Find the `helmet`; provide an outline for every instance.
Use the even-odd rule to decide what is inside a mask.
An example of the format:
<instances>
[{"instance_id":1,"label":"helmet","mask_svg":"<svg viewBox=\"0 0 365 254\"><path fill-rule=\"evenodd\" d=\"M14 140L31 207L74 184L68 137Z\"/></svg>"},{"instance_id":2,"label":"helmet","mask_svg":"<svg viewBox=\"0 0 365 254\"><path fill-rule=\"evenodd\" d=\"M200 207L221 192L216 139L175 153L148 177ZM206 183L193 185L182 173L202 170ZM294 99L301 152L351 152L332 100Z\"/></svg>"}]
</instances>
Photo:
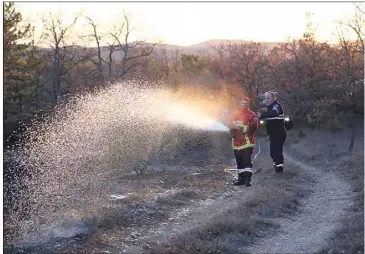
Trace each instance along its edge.
<instances>
[{"instance_id":1,"label":"helmet","mask_svg":"<svg viewBox=\"0 0 365 254\"><path fill-rule=\"evenodd\" d=\"M242 98L241 96L240 102L245 101L247 102L248 106L250 106L250 100L247 96L243 96Z\"/></svg>"}]
</instances>

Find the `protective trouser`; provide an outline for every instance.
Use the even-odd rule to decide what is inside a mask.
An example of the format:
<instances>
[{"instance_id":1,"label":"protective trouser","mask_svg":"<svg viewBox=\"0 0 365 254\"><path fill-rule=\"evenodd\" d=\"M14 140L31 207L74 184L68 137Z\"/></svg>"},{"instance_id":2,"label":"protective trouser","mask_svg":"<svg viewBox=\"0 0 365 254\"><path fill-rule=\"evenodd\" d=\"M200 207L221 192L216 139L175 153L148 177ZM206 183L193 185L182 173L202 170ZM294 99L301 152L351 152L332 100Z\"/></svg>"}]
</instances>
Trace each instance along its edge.
<instances>
[{"instance_id":1,"label":"protective trouser","mask_svg":"<svg viewBox=\"0 0 365 254\"><path fill-rule=\"evenodd\" d=\"M286 132L281 132L283 133L276 133L275 135L271 135L269 136L270 142L270 155L273 161L273 164L276 172L283 172L284 161L283 150L283 146L285 142L286 138Z\"/></svg>"},{"instance_id":2,"label":"protective trouser","mask_svg":"<svg viewBox=\"0 0 365 254\"><path fill-rule=\"evenodd\" d=\"M238 179L237 183L234 184L239 185L246 184L244 185L249 186L251 185L252 167L252 163L251 159L253 151L253 147L251 147L239 150L234 150L234 155L236 160L237 166L238 175Z\"/></svg>"}]
</instances>

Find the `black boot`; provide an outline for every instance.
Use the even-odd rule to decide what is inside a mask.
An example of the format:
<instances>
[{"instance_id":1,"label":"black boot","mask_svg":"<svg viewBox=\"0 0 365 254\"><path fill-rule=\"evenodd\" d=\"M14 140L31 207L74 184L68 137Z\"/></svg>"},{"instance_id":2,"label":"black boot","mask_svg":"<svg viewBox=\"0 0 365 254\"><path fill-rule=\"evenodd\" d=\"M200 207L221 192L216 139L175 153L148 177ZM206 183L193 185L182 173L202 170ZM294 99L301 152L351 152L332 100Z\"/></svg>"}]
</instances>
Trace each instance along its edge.
<instances>
[{"instance_id":1,"label":"black boot","mask_svg":"<svg viewBox=\"0 0 365 254\"><path fill-rule=\"evenodd\" d=\"M243 174L244 178L245 185L248 187L252 186L251 182L252 172L248 171L245 171L241 174Z\"/></svg>"},{"instance_id":2,"label":"black boot","mask_svg":"<svg viewBox=\"0 0 365 254\"><path fill-rule=\"evenodd\" d=\"M277 167L274 161L273 166L276 173L277 171Z\"/></svg>"},{"instance_id":3,"label":"black boot","mask_svg":"<svg viewBox=\"0 0 365 254\"><path fill-rule=\"evenodd\" d=\"M246 187L248 187L252 186L251 180L252 179L248 178L247 177L246 184L245 183Z\"/></svg>"},{"instance_id":4,"label":"black boot","mask_svg":"<svg viewBox=\"0 0 365 254\"><path fill-rule=\"evenodd\" d=\"M280 166L276 166L275 172L276 171L278 173L283 173L283 166L282 165Z\"/></svg>"},{"instance_id":5,"label":"black boot","mask_svg":"<svg viewBox=\"0 0 365 254\"><path fill-rule=\"evenodd\" d=\"M246 180L244 176L244 173L239 173L238 176L238 178L233 184L237 186L241 185L245 185L246 184Z\"/></svg>"}]
</instances>

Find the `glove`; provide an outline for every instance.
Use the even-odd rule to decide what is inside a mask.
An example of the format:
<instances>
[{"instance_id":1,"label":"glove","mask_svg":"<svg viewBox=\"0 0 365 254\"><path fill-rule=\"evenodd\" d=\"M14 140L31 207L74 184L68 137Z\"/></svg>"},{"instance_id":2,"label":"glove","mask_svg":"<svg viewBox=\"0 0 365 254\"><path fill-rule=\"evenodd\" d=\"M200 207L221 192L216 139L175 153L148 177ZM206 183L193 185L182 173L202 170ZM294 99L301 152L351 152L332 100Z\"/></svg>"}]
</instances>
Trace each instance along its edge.
<instances>
[{"instance_id":1,"label":"glove","mask_svg":"<svg viewBox=\"0 0 365 254\"><path fill-rule=\"evenodd\" d=\"M246 133L248 134L246 135L252 135L254 133L254 129L256 128L252 127L254 126L248 125Z\"/></svg>"},{"instance_id":2,"label":"glove","mask_svg":"<svg viewBox=\"0 0 365 254\"><path fill-rule=\"evenodd\" d=\"M239 130L235 129L230 129L229 134L230 137L233 138L237 135L237 131Z\"/></svg>"}]
</instances>

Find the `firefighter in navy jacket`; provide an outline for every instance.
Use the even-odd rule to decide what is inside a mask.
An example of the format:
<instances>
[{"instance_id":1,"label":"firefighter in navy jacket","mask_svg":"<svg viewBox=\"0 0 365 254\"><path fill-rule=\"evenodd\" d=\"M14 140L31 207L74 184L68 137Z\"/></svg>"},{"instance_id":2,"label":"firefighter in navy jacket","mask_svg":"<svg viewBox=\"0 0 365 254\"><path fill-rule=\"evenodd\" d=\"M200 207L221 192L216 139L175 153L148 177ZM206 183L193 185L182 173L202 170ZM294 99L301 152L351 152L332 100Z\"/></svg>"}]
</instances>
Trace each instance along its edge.
<instances>
[{"instance_id":1,"label":"firefighter in navy jacket","mask_svg":"<svg viewBox=\"0 0 365 254\"><path fill-rule=\"evenodd\" d=\"M265 92L265 100L267 108L266 112L261 113L257 113L258 119L262 119L266 120L266 124L267 134L269 135L270 143L270 155L273 161L275 172L279 173L283 172L284 161L283 150L283 146L285 142L286 136L286 129L284 123L284 111L282 106L277 100L275 93L271 92Z\"/></svg>"}]
</instances>

